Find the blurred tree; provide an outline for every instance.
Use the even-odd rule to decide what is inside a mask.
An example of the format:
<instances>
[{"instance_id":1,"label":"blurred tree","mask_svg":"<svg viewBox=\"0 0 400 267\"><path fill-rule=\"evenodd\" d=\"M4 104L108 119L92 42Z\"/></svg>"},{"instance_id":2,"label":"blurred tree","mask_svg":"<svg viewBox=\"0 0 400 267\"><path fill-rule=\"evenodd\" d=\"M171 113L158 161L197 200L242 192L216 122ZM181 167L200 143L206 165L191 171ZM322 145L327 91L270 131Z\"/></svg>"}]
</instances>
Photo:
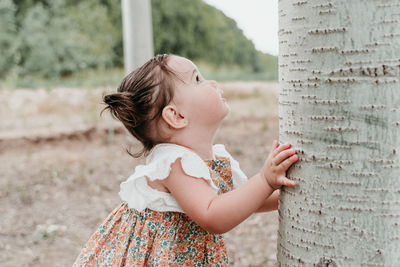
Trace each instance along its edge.
<instances>
[{"instance_id":1,"label":"blurred tree","mask_svg":"<svg viewBox=\"0 0 400 267\"><path fill-rule=\"evenodd\" d=\"M122 27L122 22L121 5L121 1L111 0L99 0L100 3L107 8L107 14L111 23L113 26L113 41L114 39L113 46L113 66L123 66L123 50Z\"/></svg>"},{"instance_id":2,"label":"blurred tree","mask_svg":"<svg viewBox=\"0 0 400 267\"><path fill-rule=\"evenodd\" d=\"M104 6L98 5L96 0L85 1L73 6L67 7L63 0L51 1L47 9L42 2L37 3L27 11L22 22L20 31L22 58L21 64L24 72L21 74L34 73L49 77L64 75L83 69L97 67L105 67L110 66L112 62L113 32L113 27L107 15L107 10Z\"/></svg>"},{"instance_id":3,"label":"blurred tree","mask_svg":"<svg viewBox=\"0 0 400 267\"><path fill-rule=\"evenodd\" d=\"M245 37L242 31L237 26L236 22L232 19L226 16L220 11L200 0L176 0L172 1L152 0L153 12L154 41L155 53L173 53L193 59L203 59L207 61L218 65L225 64L235 64L244 67L249 67L254 71L261 71L261 65L257 55L258 55L253 43Z\"/></svg>"},{"instance_id":4,"label":"blurred tree","mask_svg":"<svg viewBox=\"0 0 400 267\"><path fill-rule=\"evenodd\" d=\"M2 0L0 3L0 49L1 53L0 58L0 78L15 64L17 59L16 54L18 43L16 39L17 34L16 21L15 16L16 8L14 4L11 0Z\"/></svg>"},{"instance_id":5,"label":"blurred tree","mask_svg":"<svg viewBox=\"0 0 400 267\"><path fill-rule=\"evenodd\" d=\"M257 65L254 67L258 68L257 71L262 72L266 75L265 78L269 80L277 80L278 76L278 57L268 54L257 51L257 55L253 56L258 57L258 61L256 62L260 65L258 67Z\"/></svg>"},{"instance_id":6,"label":"blurred tree","mask_svg":"<svg viewBox=\"0 0 400 267\"><path fill-rule=\"evenodd\" d=\"M18 65L21 76L28 73L50 77L56 77L65 75L85 69L114 66L122 67L123 61L121 2L113 0L88 0L84 1L74 0L2 0L0 6L0 25L7 25L0 28L0 44L2 56L0 60L0 70L3 74ZM200 0L152 0L152 11L154 46L155 54L162 53L172 53L181 55L194 60L199 60L219 66L236 66L247 71L267 73L277 79L277 57L273 57L256 50L253 43L245 37L243 33L237 26L234 20L226 16L222 12Z\"/></svg>"}]
</instances>

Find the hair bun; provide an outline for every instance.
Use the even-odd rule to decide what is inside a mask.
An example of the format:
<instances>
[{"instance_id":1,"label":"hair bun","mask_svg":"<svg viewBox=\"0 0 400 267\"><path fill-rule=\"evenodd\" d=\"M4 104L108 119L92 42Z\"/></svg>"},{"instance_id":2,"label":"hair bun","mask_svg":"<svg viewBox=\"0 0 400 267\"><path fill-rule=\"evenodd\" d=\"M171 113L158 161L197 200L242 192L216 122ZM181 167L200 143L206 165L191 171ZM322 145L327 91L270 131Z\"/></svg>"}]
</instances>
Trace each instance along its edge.
<instances>
[{"instance_id":1,"label":"hair bun","mask_svg":"<svg viewBox=\"0 0 400 267\"><path fill-rule=\"evenodd\" d=\"M121 121L124 125L128 123L134 127L138 124L140 120L140 115L138 119L136 109L134 104L133 106L130 98L131 94L127 92L121 92L123 93L117 92L119 93L114 93L108 94L103 96L103 102L107 105L101 112L108 109L113 117Z\"/></svg>"},{"instance_id":2,"label":"hair bun","mask_svg":"<svg viewBox=\"0 0 400 267\"><path fill-rule=\"evenodd\" d=\"M103 96L103 101L110 109L114 109L114 110L127 105L127 101L130 101L129 96L126 95L126 93L113 93Z\"/></svg>"},{"instance_id":3,"label":"hair bun","mask_svg":"<svg viewBox=\"0 0 400 267\"><path fill-rule=\"evenodd\" d=\"M155 144L165 139L160 130L158 122L161 118L163 108L172 101L174 93L172 82L172 78L179 78L173 69L166 63L169 57L166 53L154 57L148 61L142 66L133 71L124 78L115 93L103 94L102 101L105 106L101 113L106 110L110 111L111 116L120 121L131 134L139 141L143 144L143 150L134 156L143 155L150 151Z\"/></svg>"},{"instance_id":4,"label":"hair bun","mask_svg":"<svg viewBox=\"0 0 400 267\"><path fill-rule=\"evenodd\" d=\"M111 107L118 103L117 98L119 98L115 96L118 94L107 94L109 95L105 95L103 98L104 103Z\"/></svg>"}]
</instances>

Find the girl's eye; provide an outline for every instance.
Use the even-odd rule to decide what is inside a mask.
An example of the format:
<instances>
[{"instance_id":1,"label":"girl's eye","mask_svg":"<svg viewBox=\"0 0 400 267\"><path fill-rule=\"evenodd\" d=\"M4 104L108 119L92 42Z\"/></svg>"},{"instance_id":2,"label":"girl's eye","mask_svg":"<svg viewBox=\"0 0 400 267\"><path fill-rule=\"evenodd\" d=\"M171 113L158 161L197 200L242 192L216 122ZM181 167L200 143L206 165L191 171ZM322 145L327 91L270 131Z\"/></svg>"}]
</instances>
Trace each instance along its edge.
<instances>
[{"instance_id":1,"label":"girl's eye","mask_svg":"<svg viewBox=\"0 0 400 267\"><path fill-rule=\"evenodd\" d=\"M196 82L200 82L201 81L199 75L196 75Z\"/></svg>"}]
</instances>

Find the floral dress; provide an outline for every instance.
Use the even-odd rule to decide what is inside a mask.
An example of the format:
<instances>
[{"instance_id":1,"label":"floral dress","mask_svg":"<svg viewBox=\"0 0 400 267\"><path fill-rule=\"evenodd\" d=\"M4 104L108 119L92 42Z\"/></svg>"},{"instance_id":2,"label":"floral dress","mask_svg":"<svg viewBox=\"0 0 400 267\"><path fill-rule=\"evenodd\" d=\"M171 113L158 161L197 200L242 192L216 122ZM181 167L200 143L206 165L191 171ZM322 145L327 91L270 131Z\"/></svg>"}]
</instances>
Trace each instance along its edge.
<instances>
[{"instance_id":1,"label":"floral dress","mask_svg":"<svg viewBox=\"0 0 400 267\"><path fill-rule=\"evenodd\" d=\"M121 184L120 197L125 201L111 213L87 242L73 266L228 266L228 258L223 237L219 234L212 234L204 230L185 214L170 194L153 189L141 180L146 177L151 180L167 178L170 164L180 157L183 170L188 174L194 177L206 179L218 194L226 193L246 182L247 178L240 169L238 164L226 151L222 145L215 145L213 149L216 160L202 160L193 152L183 147L171 144L164 144L155 147L147 159L146 165L140 165L135 169L135 173L125 182ZM208 174L204 173L206 169Z\"/></svg>"}]
</instances>

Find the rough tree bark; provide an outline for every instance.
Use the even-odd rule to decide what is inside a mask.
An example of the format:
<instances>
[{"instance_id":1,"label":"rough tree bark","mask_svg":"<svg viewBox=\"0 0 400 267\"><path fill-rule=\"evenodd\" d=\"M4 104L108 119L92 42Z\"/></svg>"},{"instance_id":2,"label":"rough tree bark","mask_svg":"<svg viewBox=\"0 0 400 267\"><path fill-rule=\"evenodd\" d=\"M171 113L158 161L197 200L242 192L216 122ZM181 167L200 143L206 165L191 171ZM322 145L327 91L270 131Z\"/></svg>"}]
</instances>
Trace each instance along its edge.
<instances>
[{"instance_id":1,"label":"rough tree bark","mask_svg":"<svg viewBox=\"0 0 400 267\"><path fill-rule=\"evenodd\" d=\"M280 142L292 142L301 159L287 174L299 184L294 188L282 188L279 211L278 266L400 266L400 83L400 2L396 0L311 0L305 1L279 0L279 41L280 45L279 60L279 92Z\"/></svg>"}]
</instances>

